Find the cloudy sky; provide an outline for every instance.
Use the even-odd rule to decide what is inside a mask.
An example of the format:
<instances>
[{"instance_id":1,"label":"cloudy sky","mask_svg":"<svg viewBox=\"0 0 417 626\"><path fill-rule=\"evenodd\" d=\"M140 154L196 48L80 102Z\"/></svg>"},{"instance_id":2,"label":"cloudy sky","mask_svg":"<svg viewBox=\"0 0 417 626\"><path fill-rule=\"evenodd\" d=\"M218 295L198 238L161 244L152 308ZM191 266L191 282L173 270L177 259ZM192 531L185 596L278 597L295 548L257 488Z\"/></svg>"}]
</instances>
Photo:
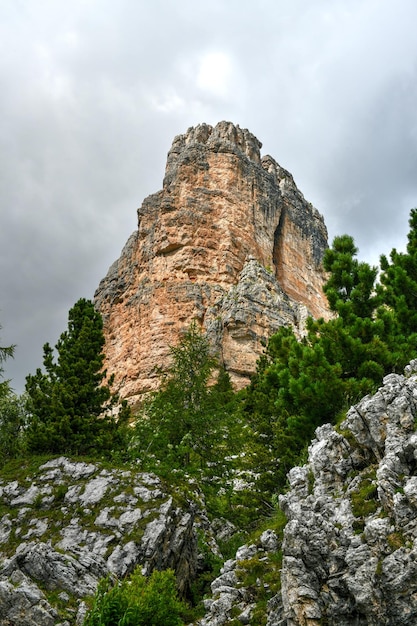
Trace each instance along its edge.
<instances>
[{"instance_id":1,"label":"cloudy sky","mask_svg":"<svg viewBox=\"0 0 417 626\"><path fill-rule=\"evenodd\" d=\"M23 390L25 377L42 364L42 345L47 341L53 345L67 326L67 312L80 297L90 298L136 225L136 210L146 196L161 189L166 157L174 136L203 121L213 125L224 118L250 130L263 142L262 154L270 154L293 175L299 188L325 217L330 240L337 234L353 234L362 259L376 263L380 254L405 246L410 209L417 205L417 6L416 0L99 0L0 0L0 325L0 345L17 344L15 359L6 363L6 373L17 393Z\"/></svg>"}]
</instances>

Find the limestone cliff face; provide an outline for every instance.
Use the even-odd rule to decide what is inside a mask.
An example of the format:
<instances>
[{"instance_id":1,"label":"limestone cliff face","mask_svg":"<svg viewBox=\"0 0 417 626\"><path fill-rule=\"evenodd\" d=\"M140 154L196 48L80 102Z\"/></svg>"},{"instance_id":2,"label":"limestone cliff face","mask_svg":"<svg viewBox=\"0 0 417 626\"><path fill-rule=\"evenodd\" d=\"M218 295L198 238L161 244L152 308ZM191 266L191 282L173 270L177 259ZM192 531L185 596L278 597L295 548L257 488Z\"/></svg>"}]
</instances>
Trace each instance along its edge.
<instances>
[{"instance_id":1,"label":"limestone cliff face","mask_svg":"<svg viewBox=\"0 0 417 626\"><path fill-rule=\"evenodd\" d=\"M213 347L238 387L246 384L262 351L262 343L282 324L291 324L301 335L306 315L328 316L327 304L322 292L324 278L321 266L322 257L327 245L327 233L322 216L303 198L291 176L270 157L260 155L261 143L249 132L227 122L222 122L213 127L202 124L175 138L169 153L162 190L146 198L138 212L138 227L100 285L94 298L105 322L107 369L112 373L122 396L133 399L157 385L156 367L165 365L170 345L177 343L179 334L194 319L198 319L208 333Z\"/></svg>"}]
</instances>

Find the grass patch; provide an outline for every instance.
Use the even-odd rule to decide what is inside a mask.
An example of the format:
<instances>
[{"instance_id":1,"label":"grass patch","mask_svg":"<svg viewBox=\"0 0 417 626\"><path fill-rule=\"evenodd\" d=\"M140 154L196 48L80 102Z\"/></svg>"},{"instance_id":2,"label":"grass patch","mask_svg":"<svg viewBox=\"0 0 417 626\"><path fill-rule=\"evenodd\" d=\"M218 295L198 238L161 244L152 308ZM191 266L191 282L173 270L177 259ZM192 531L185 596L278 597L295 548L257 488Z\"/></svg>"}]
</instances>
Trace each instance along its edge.
<instances>
[{"instance_id":1,"label":"grass patch","mask_svg":"<svg viewBox=\"0 0 417 626\"><path fill-rule=\"evenodd\" d=\"M357 449L359 446L359 444L351 430L347 429L341 429L340 427L336 427L335 429L348 443L352 449Z\"/></svg>"},{"instance_id":2,"label":"grass patch","mask_svg":"<svg viewBox=\"0 0 417 626\"><path fill-rule=\"evenodd\" d=\"M0 482L11 482L16 480L20 483L26 484L30 484L33 477L39 473L39 468L45 463L57 457L52 457L49 455L41 455L32 457L12 459L0 468Z\"/></svg>"},{"instance_id":3,"label":"grass patch","mask_svg":"<svg viewBox=\"0 0 417 626\"><path fill-rule=\"evenodd\" d=\"M380 505L378 498L376 479L376 470L373 466L365 472L356 488L350 493L352 512L356 518L364 518L376 513Z\"/></svg>"},{"instance_id":4,"label":"grass patch","mask_svg":"<svg viewBox=\"0 0 417 626\"><path fill-rule=\"evenodd\" d=\"M239 547L245 544L248 539L248 534L240 530L227 540L217 540L217 543L225 561L229 559L233 559Z\"/></svg>"},{"instance_id":5,"label":"grass patch","mask_svg":"<svg viewBox=\"0 0 417 626\"><path fill-rule=\"evenodd\" d=\"M387 540L388 544L393 551L397 550L404 546L406 542L406 540L404 536L401 532L394 532L387 535Z\"/></svg>"}]
</instances>

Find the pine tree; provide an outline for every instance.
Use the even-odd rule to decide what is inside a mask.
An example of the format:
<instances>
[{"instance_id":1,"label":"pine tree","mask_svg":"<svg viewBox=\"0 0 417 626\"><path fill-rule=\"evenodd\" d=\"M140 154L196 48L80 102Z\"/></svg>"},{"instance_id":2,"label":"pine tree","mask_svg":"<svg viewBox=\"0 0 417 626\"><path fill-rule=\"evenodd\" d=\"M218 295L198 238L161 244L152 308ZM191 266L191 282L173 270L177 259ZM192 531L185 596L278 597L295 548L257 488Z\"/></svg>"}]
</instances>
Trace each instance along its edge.
<instances>
[{"instance_id":1,"label":"pine tree","mask_svg":"<svg viewBox=\"0 0 417 626\"><path fill-rule=\"evenodd\" d=\"M9 459L17 456L21 448L21 433L25 423L25 413L23 400L14 394L10 386L10 381L4 378L4 369L3 364L6 360L14 355L15 346L0 347L0 467Z\"/></svg>"},{"instance_id":2,"label":"pine tree","mask_svg":"<svg viewBox=\"0 0 417 626\"><path fill-rule=\"evenodd\" d=\"M300 342L290 328L283 328L270 338L265 356L260 360L257 372L247 392L246 411L250 418L260 446L264 441L269 452L269 461L264 451L259 456L262 460L264 477L270 474L275 479L275 488L284 486L287 472L298 460L303 447L310 441L316 427L321 424L334 421L338 413L367 393L372 392L392 366L393 358L388 341L389 321L387 317L377 317L376 312L381 303L381 296L375 292L377 269L356 260L357 250L351 236L335 237L332 248L326 251L323 264L330 275L324 289L335 316L328 321L308 319L306 336ZM273 488L273 481L268 485L263 477L265 489Z\"/></svg>"},{"instance_id":3,"label":"pine tree","mask_svg":"<svg viewBox=\"0 0 417 626\"><path fill-rule=\"evenodd\" d=\"M380 261L382 271L380 279L381 283L379 290L380 295L393 318L391 331L393 352L396 356L396 369L400 372L407 362L416 357L417 350L417 209L413 209L410 214L408 240L406 253L399 253L395 248L390 253L390 263L386 256L382 255ZM386 311L381 310L380 316L390 314Z\"/></svg>"},{"instance_id":4,"label":"pine tree","mask_svg":"<svg viewBox=\"0 0 417 626\"><path fill-rule=\"evenodd\" d=\"M352 316L363 318L371 317L378 304L379 298L374 292L377 273L377 268L363 262L359 262L357 258L358 251L351 236L347 235L335 237L331 248L326 250L323 260L324 269L330 273L329 277L323 289L327 297L330 309L342 317L348 319Z\"/></svg>"},{"instance_id":5,"label":"pine tree","mask_svg":"<svg viewBox=\"0 0 417 626\"><path fill-rule=\"evenodd\" d=\"M48 343L44 345L43 361L45 372L38 369L35 375L28 375L26 381L26 390L29 398L28 407L31 415L27 432L28 450L39 452L70 453L80 454L111 448L117 444L127 417L125 404L123 407L123 418L117 422L112 413L118 400L111 392L110 387L112 380L106 381L106 373L103 369L104 357L103 351L104 342L103 325L101 315L95 310L92 302L81 298L69 312L68 323L68 330L62 333L55 347L57 356L55 361L53 349Z\"/></svg>"},{"instance_id":6,"label":"pine tree","mask_svg":"<svg viewBox=\"0 0 417 626\"><path fill-rule=\"evenodd\" d=\"M0 398L7 396L11 392L10 385L10 381L4 378L4 369L3 364L6 360L14 355L15 345L10 345L12 346L2 347L0 345ZM0 327L1 330L1 324Z\"/></svg>"},{"instance_id":7,"label":"pine tree","mask_svg":"<svg viewBox=\"0 0 417 626\"><path fill-rule=\"evenodd\" d=\"M24 453L24 434L27 422L26 400L24 396L19 397L11 392L0 398L0 467L5 464L8 460L20 456Z\"/></svg>"}]
</instances>

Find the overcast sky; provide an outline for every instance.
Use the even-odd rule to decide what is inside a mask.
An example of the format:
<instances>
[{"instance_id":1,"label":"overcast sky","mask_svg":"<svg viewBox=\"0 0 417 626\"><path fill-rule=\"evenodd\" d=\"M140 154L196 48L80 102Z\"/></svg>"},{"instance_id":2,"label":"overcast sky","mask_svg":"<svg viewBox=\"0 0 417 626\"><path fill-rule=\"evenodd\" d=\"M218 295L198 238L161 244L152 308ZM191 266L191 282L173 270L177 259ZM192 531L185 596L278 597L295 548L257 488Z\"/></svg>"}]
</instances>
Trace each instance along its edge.
<instances>
[{"instance_id":1,"label":"overcast sky","mask_svg":"<svg viewBox=\"0 0 417 626\"><path fill-rule=\"evenodd\" d=\"M90 298L136 225L136 209L148 195L161 189L167 153L174 137L201 122L229 120L254 133L263 144L262 154L270 154L291 173L303 194L324 216L331 240L336 234L353 234L362 260L377 262L380 254L405 247L409 213L417 203L417 0L117 0L0 0L0 281L0 345L17 344L15 359L6 362L6 374L17 392L22 392L26 375L42 365L42 347L45 341L55 345L60 333L66 329L68 311L80 297Z\"/></svg>"}]
</instances>

